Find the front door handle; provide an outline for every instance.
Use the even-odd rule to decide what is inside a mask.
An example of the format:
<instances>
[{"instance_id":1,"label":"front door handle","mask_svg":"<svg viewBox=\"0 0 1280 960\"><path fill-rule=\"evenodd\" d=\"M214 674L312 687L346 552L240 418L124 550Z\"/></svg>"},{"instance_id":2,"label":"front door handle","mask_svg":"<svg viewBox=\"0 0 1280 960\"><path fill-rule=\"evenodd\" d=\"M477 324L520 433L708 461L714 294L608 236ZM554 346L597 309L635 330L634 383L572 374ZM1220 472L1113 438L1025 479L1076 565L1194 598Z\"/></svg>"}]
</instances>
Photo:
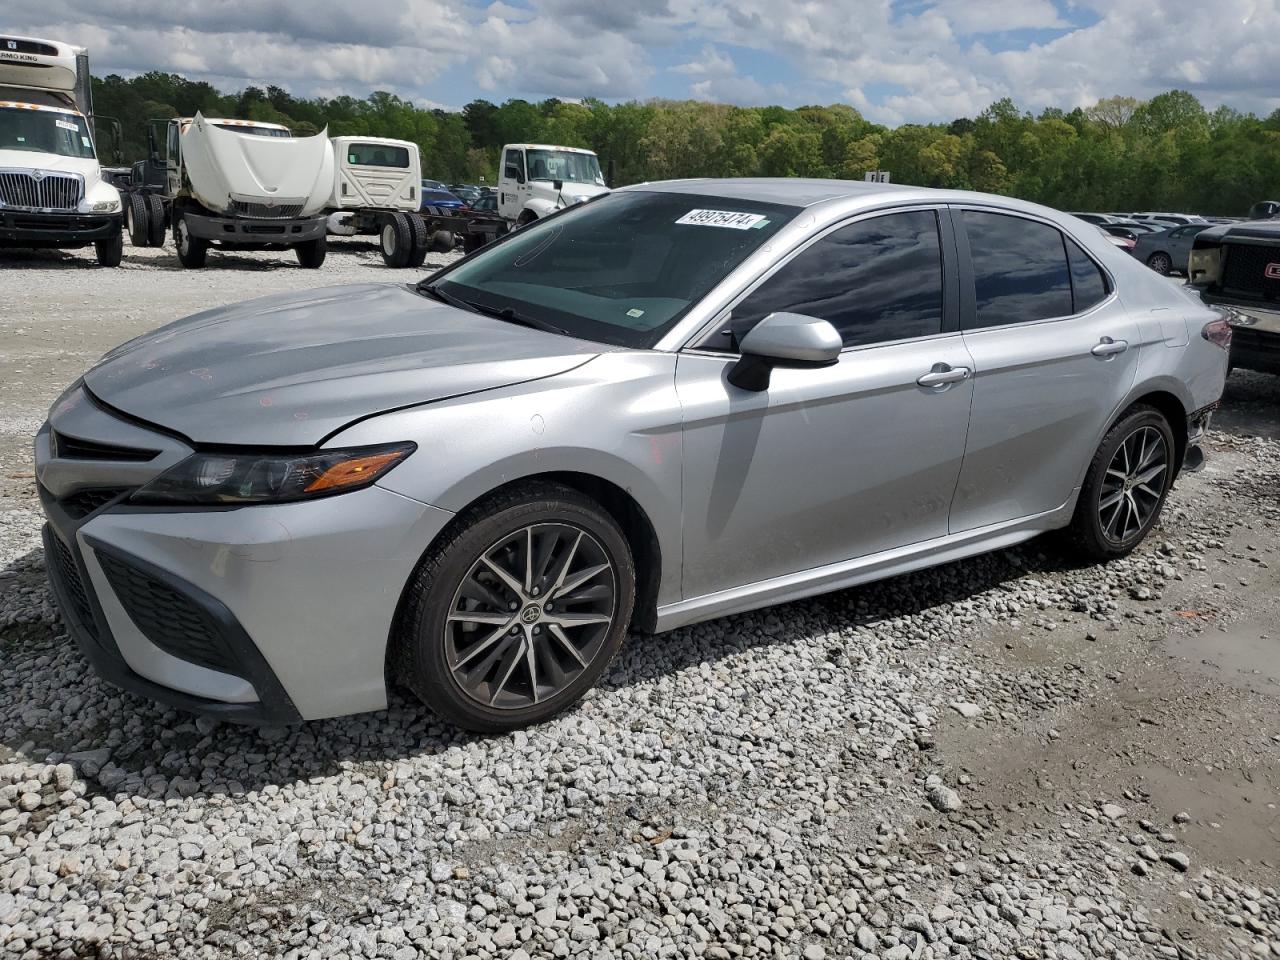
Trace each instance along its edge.
<instances>
[{"instance_id":1,"label":"front door handle","mask_svg":"<svg viewBox=\"0 0 1280 960\"><path fill-rule=\"evenodd\" d=\"M941 387L966 380L971 374L971 370L966 367L951 367L945 364L940 363L934 365L932 370L918 378L916 382L921 387Z\"/></svg>"},{"instance_id":2,"label":"front door handle","mask_svg":"<svg viewBox=\"0 0 1280 960\"><path fill-rule=\"evenodd\" d=\"M1091 353L1096 357L1108 357L1125 352L1128 348L1128 343L1124 340L1113 340L1112 338L1103 336L1100 342L1091 349Z\"/></svg>"}]
</instances>

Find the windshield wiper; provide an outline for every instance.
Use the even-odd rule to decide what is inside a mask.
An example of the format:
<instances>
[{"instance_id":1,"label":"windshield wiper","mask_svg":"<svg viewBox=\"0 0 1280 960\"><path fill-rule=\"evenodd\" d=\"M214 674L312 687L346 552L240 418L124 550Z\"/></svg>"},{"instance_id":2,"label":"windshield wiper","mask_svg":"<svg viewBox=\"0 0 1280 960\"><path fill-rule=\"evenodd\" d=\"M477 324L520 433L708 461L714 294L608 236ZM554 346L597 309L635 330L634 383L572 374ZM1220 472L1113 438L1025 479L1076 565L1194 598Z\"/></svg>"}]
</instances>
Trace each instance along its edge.
<instances>
[{"instance_id":1,"label":"windshield wiper","mask_svg":"<svg viewBox=\"0 0 1280 960\"><path fill-rule=\"evenodd\" d=\"M563 328L540 319L522 314L510 307L497 308L461 299L442 290L435 282L425 280L418 283L415 289L449 305L475 313L496 318L511 323L548 332L569 336L574 336L570 332Z\"/></svg>"}]
</instances>

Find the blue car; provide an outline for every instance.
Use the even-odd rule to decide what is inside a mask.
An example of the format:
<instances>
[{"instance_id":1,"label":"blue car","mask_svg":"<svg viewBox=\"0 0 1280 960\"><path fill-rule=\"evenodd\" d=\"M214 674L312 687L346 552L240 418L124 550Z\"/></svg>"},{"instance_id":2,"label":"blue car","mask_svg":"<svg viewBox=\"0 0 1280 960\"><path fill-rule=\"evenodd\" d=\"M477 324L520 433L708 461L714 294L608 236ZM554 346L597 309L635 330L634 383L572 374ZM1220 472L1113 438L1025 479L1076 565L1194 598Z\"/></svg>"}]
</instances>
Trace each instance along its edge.
<instances>
[{"instance_id":1,"label":"blue car","mask_svg":"<svg viewBox=\"0 0 1280 960\"><path fill-rule=\"evenodd\" d=\"M421 192L420 211L426 213L453 215L467 209L467 204L461 199L447 190L444 185L436 181L424 179L421 184Z\"/></svg>"}]
</instances>

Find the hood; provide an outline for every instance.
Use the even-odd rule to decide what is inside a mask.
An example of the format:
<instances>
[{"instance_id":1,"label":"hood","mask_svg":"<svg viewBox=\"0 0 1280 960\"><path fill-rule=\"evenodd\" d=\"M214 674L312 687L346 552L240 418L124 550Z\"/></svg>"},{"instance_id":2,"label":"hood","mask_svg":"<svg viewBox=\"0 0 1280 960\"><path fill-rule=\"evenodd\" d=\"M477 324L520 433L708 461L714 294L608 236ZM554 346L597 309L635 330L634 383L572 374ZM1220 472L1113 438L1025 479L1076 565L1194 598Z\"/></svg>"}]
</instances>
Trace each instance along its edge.
<instances>
[{"instance_id":1,"label":"hood","mask_svg":"<svg viewBox=\"0 0 1280 960\"><path fill-rule=\"evenodd\" d=\"M559 201L562 206L570 206L578 202L582 202L598 195L610 192L608 187L596 184L567 181L563 183L563 189L559 191L555 189L553 183L545 181L532 181L532 193L536 197L554 202Z\"/></svg>"},{"instance_id":2,"label":"hood","mask_svg":"<svg viewBox=\"0 0 1280 960\"><path fill-rule=\"evenodd\" d=\"M100 169L98 160L91 158L82 158L63 156L57 154L24 150L0 149L0 168L39 169L79 174L83 176L87 185L100 178Z\"/></svg>"},{"instance_id":3,"label":"hood","mask_svg":"<svg viewBox=\"0 0 1280 960\"><path fill-rule=\"evenodd\" d=\"M315 214L325 206L334 184L334 158L327 130L315 136L302 138L266 137L240 133L210 123L199 113L181 135L182 160L192 191L205 206L215 211L231 213L233 201L270 204L287 217Z\"/></svg>"},{"instance_id":4,"label":"hood","mask_svg":"<svg viewBox=\"0 0 1280 960\"><path fill-rule=\"evenodd\" d=\"M274 296L208 311L173 323L116 348L85 375L85 384L96 397L125 414L172 431L197 444L245 446L313 446L352 421L386 411L547 377L573 369L602 351L600 345L521 327L439 303L400 285L364 284Z\"/></svg>"}]
</instances>

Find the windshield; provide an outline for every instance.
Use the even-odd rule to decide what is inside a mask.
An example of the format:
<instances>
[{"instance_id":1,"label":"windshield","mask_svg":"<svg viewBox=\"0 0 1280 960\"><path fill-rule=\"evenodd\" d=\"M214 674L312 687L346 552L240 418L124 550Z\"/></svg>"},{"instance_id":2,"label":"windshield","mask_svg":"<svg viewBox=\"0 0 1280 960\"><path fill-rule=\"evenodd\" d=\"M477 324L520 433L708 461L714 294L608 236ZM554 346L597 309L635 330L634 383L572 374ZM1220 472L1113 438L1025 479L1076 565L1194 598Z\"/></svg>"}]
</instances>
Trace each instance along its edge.
<instances>
[{"instance_id":1,"label":"windshield","mask_svg":"<svg viewBox=\"0 0 1280 960\"><path fill-rule=\"evenodd\" d=\"M531 181L544 180L561 180L565 182L588 183L604 186L604 180L600 170L598 159L594 154L557 150L529 149L526 155L528 176Z\"/></svg>"},{"instance_id":2,"label":"windshield","mask_svg":"<svg viewBox=\"0 0 1280 960\"><path fill-rule=\"evenodd\" d=\"M77 114L20 107L2 107L0 111L0 149L6 149L55 154L68 157L93 159L95 155L91 136L85 118Z\"/></svg>"},{"instance_id":3,"label":"windshield","mask_svg":"<svg viewBox=\"0 0 1280 960\"><path fill-rule=\"evenodd\" d=\"M631 347L652 347L704 295L799 212L795 207L701 195L632 191L606 195L529 226L451 269L433 283L443 294L493 313L510 309L514 323L522 316L580 338Z\"/></svg>"}]
</instances>

